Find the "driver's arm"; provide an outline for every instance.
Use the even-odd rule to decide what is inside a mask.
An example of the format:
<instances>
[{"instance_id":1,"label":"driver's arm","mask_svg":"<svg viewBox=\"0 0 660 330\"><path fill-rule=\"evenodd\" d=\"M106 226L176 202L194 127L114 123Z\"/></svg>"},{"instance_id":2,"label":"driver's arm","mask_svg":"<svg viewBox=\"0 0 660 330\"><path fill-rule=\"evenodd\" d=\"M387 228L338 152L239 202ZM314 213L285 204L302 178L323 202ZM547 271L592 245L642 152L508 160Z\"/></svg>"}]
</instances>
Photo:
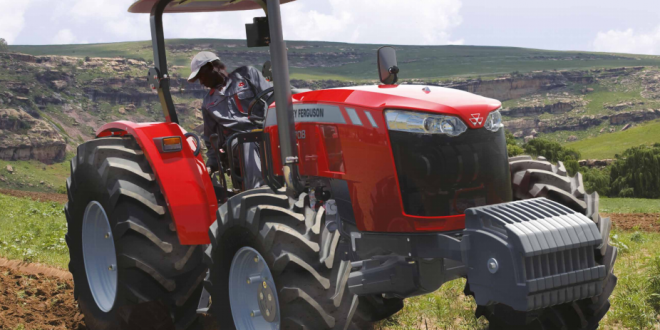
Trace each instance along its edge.
<instances>
[{"instance_id":1,"label":"driver's arm","mask_svg":"<svg viewBox=\"0 0 660 330\"><path fill-rule=\"evenodd\" d=\"M214 170L218 170L219 166L217 162L217 153L218 151L213 148L210 140L210 136L216 132L216 124L214 120L209 116L208 111L204 108L202 108L203 121L204 127L203 139L207 150L207 159L206 166Z\"/></svg>"},{"instance_id":2,"label":"driver's arm","mask_svg":"<svg viewBox=\"0 0 660 330\"><path fill-rule=\"evenodd\" d=\"M251 82L253 83L257 93L260 93L269 88L273 85L265 79L260 71L253 67L249 66L248 69L248 73L250 81Z\"/></svg>"}]
</instances>

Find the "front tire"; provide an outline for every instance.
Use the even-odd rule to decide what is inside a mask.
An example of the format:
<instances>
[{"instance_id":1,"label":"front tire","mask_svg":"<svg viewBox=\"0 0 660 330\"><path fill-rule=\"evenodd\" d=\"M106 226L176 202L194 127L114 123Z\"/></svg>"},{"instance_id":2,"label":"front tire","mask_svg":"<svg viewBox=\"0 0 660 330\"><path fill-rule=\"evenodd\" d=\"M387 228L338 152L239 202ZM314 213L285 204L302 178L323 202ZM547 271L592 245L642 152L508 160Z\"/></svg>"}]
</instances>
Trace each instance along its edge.
<instances>
[{"instance_id":1,"label":"front tire","mask_svg":"<svg viewBox=\"0 0 660 330\"><path fill-rule=\"evenodd\" d=\"M211 243L206 252L205 262L209 265L209 277L204 286L211 293L212 303L209 312L219 324L227 325L229 329L254 329L260 320L252 322L248 316L251 310L235 310L242 307L231 302L229 286L247 282L247 278L236 283L231 282L232 264L238 253L246 248L252 249L262 256L272 275L279 303L277 309L280 329L356 329L360 328L353 319L360 300L357 296L350 294L346 285L350 271L350 261L342 259L343 252L338 248L341 237L335 222L326 222L323 207L316 211L309 207L309 199L304 192L296 201L284 195L275 193L265 187L245 192L233 197L217 211L218 220L208 229ZM255 292L253 300L257 302L259 298ZM239 320L232 315L243 315ZM265 315L265 310L260 310L260 314Z\"/></svg>"},{"instance_id":2,"label":"front tire","mask_svg":"<svg viewBox=\"0 0 660 330\"><path fill-rule=\"evenodd\" d=\"M605 265L607 275L603 281L603 292L598 296L529 312L520 312L502 304L497 304L489 306L478 306L475 315L478 317L482 315L486 317L490 324L489 329L506 329L581 330L585 329L594 330L598 328L599 322L610 308L609 297L612 293L617 281L616 277L613 273L613 268L617 253L617 249L609 245L610 219L601 217L598 212L598 206L599 198L597 193L587 194L584 189L582 177L579 173L572 177L568 176L564 165L560 162L555 166L542 157L535 160L528 156L520 156L509 159L514 200L519 200L542 197L555 201L583 214L594 221L599 229L603 240L602 245L595 250L596 264ZM467 286L466 294L473 294Z\"/></svg>"},{"instance_id":3,"label":"front tire","mask_svg":"<svg viewBox=\"0 0 660 330\"><path fill-rule=\"evenodd\" d=\"M89 329L171 329L173 325L180 330L199 328L196 311L206 269L202 262L203 249L198 246L181 246L176 231L157 182L148 162L133 137L119 138L104 138L93 140L79 146L77 155L71 161L71 176L67 181L69 201L65 208L68 227L66 238L70 255L69 269L74 278L74 293ZM90 217L91 212L98 214L96 218Z\"/></svg>"}]
</instances>

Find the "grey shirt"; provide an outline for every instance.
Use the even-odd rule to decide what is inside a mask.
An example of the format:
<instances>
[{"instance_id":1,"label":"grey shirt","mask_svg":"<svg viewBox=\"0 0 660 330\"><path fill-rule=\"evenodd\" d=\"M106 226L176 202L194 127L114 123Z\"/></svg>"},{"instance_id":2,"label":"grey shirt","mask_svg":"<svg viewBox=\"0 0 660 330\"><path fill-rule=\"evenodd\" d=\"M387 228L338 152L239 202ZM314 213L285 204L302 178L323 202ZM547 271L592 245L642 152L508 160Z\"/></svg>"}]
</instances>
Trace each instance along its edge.
<instances>
[{"instance_id":1,"label":"grey shirt","mask_svg":"<svg viewBox=\"0 0 660 330\"><path fill-rule=\"evenodd\" d=\"M259 128L248 119L247 113L251 102L255 99L256 95L273 86L262 75L258 70L252 67L241 67L229 74L226 86L221 90L211 89L208 94L204 97L202 108L204 127L204 131L203 138L207 147L207 166L217 165L216 151L211 147L210 136L215 133L221 134L227 137L233 133L250 131ZM263 117L264 113L254 113ZM263 111L263 106L257 110Z\"/></svg>"}]
</instances>

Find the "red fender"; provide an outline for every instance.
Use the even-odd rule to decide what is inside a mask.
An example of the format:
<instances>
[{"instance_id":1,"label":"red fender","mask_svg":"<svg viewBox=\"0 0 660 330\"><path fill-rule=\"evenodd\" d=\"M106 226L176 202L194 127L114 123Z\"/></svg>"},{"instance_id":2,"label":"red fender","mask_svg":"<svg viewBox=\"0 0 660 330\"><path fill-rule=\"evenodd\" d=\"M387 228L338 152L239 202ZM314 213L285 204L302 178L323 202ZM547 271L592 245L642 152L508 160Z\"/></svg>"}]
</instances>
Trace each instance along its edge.
<instances>
[{"instance_id":1,"label":"red fender","mask_svg":"<svg viewBox=\"0 0 660 330\"><path fill-rule=\"evenodd\" d=\"M173 123L136 123L125 121L121 121L106 124L96 131L97 138L112 136L122 136L129 135L135 138L145 155L153 170L158 183L164 196L170 213L176 227L179 240L182 245L193 245L210 244L208 229L216 219L217 201L212 183L209 176L201 154L194 156L194 151L197 147L193 139L187 139L189 148L183 147L183 151L167 153L160 153L153 141L154 138L179 136L184 140L186 131L177 124Z\"/></svg>"}]
</instances>

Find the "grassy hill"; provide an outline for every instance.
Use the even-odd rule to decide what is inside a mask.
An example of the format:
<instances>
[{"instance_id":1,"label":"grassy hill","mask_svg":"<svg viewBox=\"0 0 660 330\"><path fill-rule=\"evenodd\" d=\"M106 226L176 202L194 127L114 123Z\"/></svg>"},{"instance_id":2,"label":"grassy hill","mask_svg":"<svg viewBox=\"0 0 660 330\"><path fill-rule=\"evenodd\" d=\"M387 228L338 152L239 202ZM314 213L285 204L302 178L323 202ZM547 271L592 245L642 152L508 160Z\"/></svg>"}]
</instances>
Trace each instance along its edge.
<instances>
[{"instance_id":1,"label":"grassy hill","mask_svg":"<svg viewBox=\"0 0 660 330\"><path fill-rule=\"evenodd\" d=\"M566 144L566 146L580 151L583 158L592 159L603 159L614 158L614 154L619 154L629 148L644 144L651 145L660 142L660 120L656 120L630 129L625 131L621 131L602 135L592 138Z\"/></svg>"},{"instance_id":2,"label":"grassy hill","mask_svg":"<svg viewBox=\"0 0 660 330\"><path fill-rule=\"evenodd\" d=\"M539 70L565 70L633 66L660 66L660 56L655 56L530 49L507 47L462 46L396 46L401 70L400 79L418 78L435 79L462 76L494 76L514 72L527 72ZM380 45L320 42L288 41L292 79L304 79L377 80L376 61L376 51ZM186 67L179 70L182 75L189 73L189 61L194 54L202 50L214 51L231 67L241 65L262 63L268 59L268 48L247 48L244 40L204 39L174 39L167 41L169 64ZM151 41L102 44L78 45L10 46L10 51L38 55L62 55L80 57L122 57L149 61L153 59Z\"/></svg>"}]
</instances>

